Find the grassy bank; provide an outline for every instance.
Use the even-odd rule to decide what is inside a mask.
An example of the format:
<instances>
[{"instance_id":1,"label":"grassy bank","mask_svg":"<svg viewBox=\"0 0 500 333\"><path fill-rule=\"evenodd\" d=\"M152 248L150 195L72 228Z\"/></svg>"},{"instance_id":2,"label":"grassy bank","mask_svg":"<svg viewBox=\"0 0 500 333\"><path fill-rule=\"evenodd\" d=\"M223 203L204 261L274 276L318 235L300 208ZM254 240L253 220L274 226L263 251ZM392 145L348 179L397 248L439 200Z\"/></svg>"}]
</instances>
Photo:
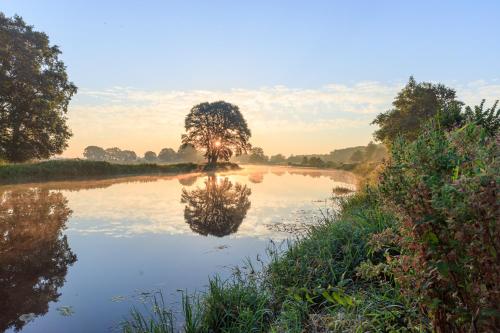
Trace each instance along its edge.
<instances>
[{"instance_id":1,"label":"grassy bank","mask_svg":"<svg viewBox=\"0 0 500 333\"><path fill-rule=\"evenodd\" d=\"M0 165L0 184L8 184L26 182L57 180L92 178L131 175L156 174L177 174L201 171L205 171L206 166L192 163L183 163L166 165L152 164L117 164L101 161L92 161L75 159L73 160L57 160L34 163L12 164L6 164ZM222 170L237 169L238 165L231 163L221 163L217 165L217 170Z\"/></svg>"},{"instance_id":2,"label":"grassy bank","mask_svg":"<svg viewBox=\"0 0 500 333\"><path fill-rule=\"evenodd\" d=\"M369 193L361 193L342 203L343 208L338 216L326 219L319 225L311 229L304 238L288 245L284 252L270 249L271 261L258 273L252 267L246 271L239 271L229 280L223 281L216 277L211 279L206 293L194 299L184 298L185 332L331 332L395 331L399 330L414 331L424 330L426 324L417 314L416 307L403 299L389 276L377 271L382 270L385 260L382 252L374 248L371 237L395 226L395 219L383 211ZM174 332L173 328L165 320L168 309L146 318L136 312L133 318L125 323L124 330L128 332ZM151 329L140 328L146 322Z\"/></svg>"}]
</instances>

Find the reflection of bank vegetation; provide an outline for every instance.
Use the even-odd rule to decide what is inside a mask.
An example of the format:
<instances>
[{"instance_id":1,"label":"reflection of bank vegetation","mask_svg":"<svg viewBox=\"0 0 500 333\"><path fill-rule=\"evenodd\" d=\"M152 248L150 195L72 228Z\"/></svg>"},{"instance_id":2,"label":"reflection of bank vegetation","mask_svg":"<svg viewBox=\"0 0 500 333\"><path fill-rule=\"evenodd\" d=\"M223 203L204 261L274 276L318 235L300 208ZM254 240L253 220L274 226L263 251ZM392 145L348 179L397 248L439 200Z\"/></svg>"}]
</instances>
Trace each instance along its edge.
<instances>
[{"instance_id":1,"label":"reflection of bank vegetation","mask_svg":"<svg viewBox=\"0 0 500 333\"><path fill-rule=\"evenodd\" d=\"M0 332L12 327L18 331L30 320L37 316L44 315L49 310L49 302L56 302L61 294L57 291L64 285L68 267L77 261L76 256L71 250L66 237L61 233L72 211L67 207L67 201L61 193L56 193L41 189L28 189L26 190L7 190L0 193Z\"/></svg>"}]
</instances>

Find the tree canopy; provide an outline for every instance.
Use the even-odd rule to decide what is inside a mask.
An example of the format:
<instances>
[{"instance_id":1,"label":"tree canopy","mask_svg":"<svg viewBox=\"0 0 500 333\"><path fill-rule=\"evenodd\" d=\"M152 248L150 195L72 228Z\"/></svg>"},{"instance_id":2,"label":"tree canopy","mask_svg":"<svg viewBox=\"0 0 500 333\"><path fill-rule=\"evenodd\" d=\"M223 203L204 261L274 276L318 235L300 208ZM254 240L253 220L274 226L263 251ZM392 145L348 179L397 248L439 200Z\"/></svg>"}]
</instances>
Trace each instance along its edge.
<instances>
[{"instance_id":1,"label":"tree canopy","mask_svg":"<svg viewBox=\"0 0 500 333\"><path fill-rule=\"evenodd\" d=\"M393 108L385 112L378 115L372 123L381 127L373 134L376 139L390 145L399 136L412 140L417 137L423 124L433 117L440 117L440 122L443 127L450 128L460 123L462 118L460 113L463 103L456 99L456 92L452 89L440 84L435 85L427 82L417 83L413 77L410 77L409 81L405 87L399 92L392 104Z\"/></svg>"},{"instance_id":2,"label":"tree canopy","mask_svg":"<svg viewBox=\"0 0 500 333\"><path fill-rule=\"evenodd\" d=\"M185 128L187 133L182 136L182 144L191 144L195 147L204 151L204 156L208 161L208 163L213 165L220 159L228 161L233 154L239 155L248 151L251 147L249 140L251 133L243 116L237 106L223 101L209 103L202 103L193 107L185 119Z\"/></svg>"},{"instance_id":3,"label":"tree canopy","mask_svg":"<svg viewBox=\"0 0 500 333\"><path fill-rule=\"evenodd\" d=\"M50 45L48 36L44 33L36 31L18 16L9 18L0 12L0 157L14 162L19 162L39 158L47 158L55 154L60 154L67 146L67 140L71 137L71 132L66 123L66 115L69 102L77 90L76 86L68 80L65 64L59 59L60 51L58 47Z\"/></svg>"},{"instance_id":4,"label":"tree canopy","mask_svg":"<svg viewBox=\"0 0 500 333\"><path fill-rule=\"evenodd\" d=\"M174 162L177 158L177 154L174 149L170 148L163 148L158 155L158 159L162 162Z\"/></svg>"},{"instance_id":5,"label":"tree canopy","mask_svg":"<svg viewBox=\"0 0 500 333\"><path fill-rule=\"evenodd\" d=\"M146 151L144 155L144 159L149 162L156 162L158 159L156 153L152 151Z\"/></svg>"}]
</instances>

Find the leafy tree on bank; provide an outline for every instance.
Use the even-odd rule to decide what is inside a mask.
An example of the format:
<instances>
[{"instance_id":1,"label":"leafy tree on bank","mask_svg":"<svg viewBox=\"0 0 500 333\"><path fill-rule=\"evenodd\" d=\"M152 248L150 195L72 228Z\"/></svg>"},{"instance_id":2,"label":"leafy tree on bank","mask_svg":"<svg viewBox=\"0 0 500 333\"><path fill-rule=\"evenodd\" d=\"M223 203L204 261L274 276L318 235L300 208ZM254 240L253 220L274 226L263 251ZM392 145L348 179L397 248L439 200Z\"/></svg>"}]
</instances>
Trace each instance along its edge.
<instances>
[{"instance_id":1,"label":"leafy tree on bank","mask_svg":"<svg viewBox=\"0 0 500 333\"><path fill-rule=\"evenodd\" d=\"M433 84L425 82L417 83L412 76L405 87L401 90L393 102L393 108L385 112L378 115L372 123L381 127L373 134L377 140L389 145L399 136L411 141L415 139L420 132L422 125L426 123L430 118L438 117L442 127L450 129L462 123L463 117L460 112L463 103L457 100L455 90L449 88L441 84Z\"/></svg>"},{"instance_id":2,"label":"leafy tree on bank","mask_svg":"<svg viewBox=\"0 0 500 333\"><path fill-rule=\"evenodd\" d=\"M181 145L178 150L177 152L177 156L180 161L186 162L190 162L194 163L198 161L199 155L198 157L198 152L195 147L191 144L187 144L185 145Z\"/></svg>"},{"instance_id":3,"label":"leafy tree on bank","mask_svg":"<svg viewBox=\"0 0 500 333\"><path fill-rule=\"evenodd\" d=\"M171 148L163 148L158 155L158 160L165 163L172 162L176 161L177 157L177 153Z\"/></svg>"},{"instance_id":4,"label":"leafy tree on bank","mask_svg":"<svg viewBox=\"0 0 500 333\"><path fill-rule=\"evenodd\" d=\"M120 148L116 147L106 149L96 146L89 146L85 148L83 155L86 159L93 160L101 161L118 162L132 162L137 160L137 156L135 152L130 150L121 150Z\"/></svg>"},{"instance_id":5,"label":"leafy tree on bank","mask_svg":"<svg viewBox=\"0 0 500 333\"><path fill-rule=\"evenodd\" d=\"M137 156L135 152L130 150L124 150L118 155L120 156L120 160L126 162L132 162L137 160Z\"/></svg>"},{"instance_id":6,"label":"leafy tree on bank","mask_svg":"<svg viewBox=\"0 0 500 333\"><path fill-rule=\"evenodd\" d=\"M196 148L204 150L204 156L208 161L208 165L215 165L219 159L227 161L234 155L239 155L248 151L251 147L249 141L251 133L243 116L237 106L223 101L209 103L202 103L193 107L185 119L185 124L186 134L182 135L182 144L191 144Z\"/></svg>"},{"instance_id":7,"label":"leafy tree on bank","mask_svg":"<svg viewBox=\"0 0 500 333\"><path fill-rule=\"evenodd\" d=\"M62 153L66 146L71 133L66 123L66 115L69 102L71 98L76 92L77 88L68 78L65 65L59 58L60 51L58 47L50 45L48 36L44 33L33 30L33 26L28 26L18 15L10 19L0 12L0 157L13 162L22 162L30 159L47 158L53 155Z\"/></svg>"},{"instance_id":8,"label":"leafy tree on bank","mask_svg":"<svg viewBox=\"0 0 500 333\"><path fill-rule=\"evenodd\" d=\"M284 155L280 154L277 154L272 156L271 157L269 161L271 164L285 164L286 162L286 157Z\"/></svg>"},{"instance_id":9,"label":"leafy tree on bank","mask_svg":"<svg viewBox=\"0 0 500 333\"><path fill-rule=\"evenodd\" d=\"M108 148L105 150L106 154L106 160L112 162L117 162L121 161L121 149L117 147L112 147L114 148Z\"/></svg>"},{"instance_id":10,"label":"leafy tree on bank","mask_svg":"<svg viewBox=\"0 0 500 333\"><path fill-rule=\"evenodd\" d=\"M260 147L254 147L253 149L252 147L249 157L249 162L252 163L258 163L256 164L266 163L268 162L268 158L264 153L263 149Z\"/></svg>"},{"instance_id":11,"label":"leafy tree on bank","mask_svg":"<svg viewBox=\"0 0 500 333\"><path fill-rule=\"evenodd\" d=\"M98 161L104 161L108 158L107 157L106 151L102 148L97 146L89 146L84 149L83 155L86 159Z\"/></svg>"},{"instance_id":12,"label":"leafy tree on bank","mask_svg":"<svg viewBox=\"0 0 500 333\"><path fill-rule=\"evenodd\" d=\"M144 160L145 160L152 163L157 161L158 159L156 153L152 151L147 151L144 155Z\"/></svg>"}]
</instances>

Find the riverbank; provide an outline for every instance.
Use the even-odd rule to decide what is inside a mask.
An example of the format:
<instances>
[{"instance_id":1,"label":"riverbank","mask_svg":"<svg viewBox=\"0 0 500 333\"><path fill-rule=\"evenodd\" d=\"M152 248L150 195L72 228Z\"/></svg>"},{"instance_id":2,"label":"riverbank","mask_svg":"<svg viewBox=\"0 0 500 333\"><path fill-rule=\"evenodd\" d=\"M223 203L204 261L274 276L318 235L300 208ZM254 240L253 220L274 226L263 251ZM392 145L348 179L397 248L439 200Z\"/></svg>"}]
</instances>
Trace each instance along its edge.
<instances>
[{"instance_id":1,"label":"riverbank","mask_svg":"<svg viewBox=\"0 0 500 333\"><path fill-rule=\"evenodd\" d=\"M341 200L342 209L338 216L327 218L298 241L289 244L284 252L274 248L269 249L271 261L260 270L247 263L245 270L238 270L231 279L224 281L216 277L210 280L208 290L199 297L191 298L184 296L183 305L185 322L183 332L328 332L335 331L344 332L401 330L412 331L426 331L428 323L418 316L417 307L404 299L389 277L383 274L384 254L376 248L371 236L395 227L396 221L393 216L385 212L369 191ZM174 332L173 316L167 309L145 319L137 310L128 322L124 323L124 332L154 332L140 325L146 322L153 327L162 327L164 332ZM157 304L162 300L156 299Z\"/></svg>"},{"instance_id":2,"label":"riverbank","mask_svg":"<svg viewBox=\"0 0 500 333\"><path fill-rule=\"evenodd\" d=\"M151 174L177 174L208 171L205 164L183 163L163 165L157 164L117 164L101 161L92 161L76 159L69 160L55 160L33 163L11 164L0 165L0 184L9 184L29 182L60 180L78 179L101 178L119 176L131 176ZM232 163L218 163L215 170L220 171L239 169L239 165Z\"/></svg>"}]
</instances>

